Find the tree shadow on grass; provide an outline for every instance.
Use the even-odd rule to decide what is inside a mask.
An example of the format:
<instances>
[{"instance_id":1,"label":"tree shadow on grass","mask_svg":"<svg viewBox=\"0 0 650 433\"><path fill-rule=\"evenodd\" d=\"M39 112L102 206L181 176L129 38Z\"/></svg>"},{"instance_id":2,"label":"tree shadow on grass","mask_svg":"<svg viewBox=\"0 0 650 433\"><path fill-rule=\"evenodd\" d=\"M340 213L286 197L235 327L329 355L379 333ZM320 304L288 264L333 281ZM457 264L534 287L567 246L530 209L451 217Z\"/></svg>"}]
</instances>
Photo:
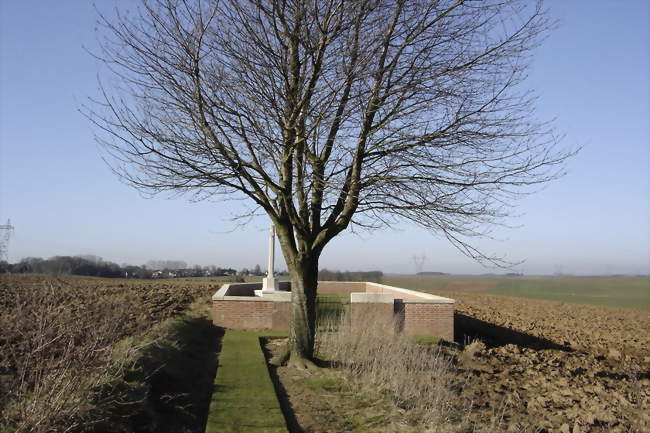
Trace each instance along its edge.
<instances>
[{"instance_id":1,"label":"tree shadow on grass","mask_svg":"<svg viewBox=\"0 0 650 433\"><path fill-rule=\"evenodd\" d=\"M187 315L173 320L169 326L165 326L155 342L144 349L134 366L127 373L124 379L125 383L136 384L140 389L144 388L143 399L129 406L121 413L113 413L107 425L100 425L93 431L123 431L143 433L204 433L221 346L224 329L214 326L208 318Z\"/></svg>"},{"instance_id":2,"label":"tree shadow on grass","mask_svg":"<svg viewBox=\"0 0 650 433\"><path fill-rule=\"evenodd\" d=\"M222 328L215 327L209 319L204 317L192 317L179 321L173 341L173 345L164 344L158 348L157 359L165 363L154 375L151 382L150 398L161 422L157 427L157 432L204 432L218 363L218 357L224 332Z\"/></svg>"},{"instance_id":3,"label":"tree shadow on grass","mask_svg":"<svg viewBox=\"0 0 650 433\"><path fill-rule=\"evenodd\" d=\"M269 361L272 357L271 352L267 349L267 344L271 338L267 337L262 337L260 340L260 344L263 352L266 359L270 377L273 383L280 405L283 414L286 422L289 433L304 433L305 431L300 425L295 415L294 409L290 401L286 390L281 382L277 373L277 367L269 363Z\"/></svg>"}]
</instances>

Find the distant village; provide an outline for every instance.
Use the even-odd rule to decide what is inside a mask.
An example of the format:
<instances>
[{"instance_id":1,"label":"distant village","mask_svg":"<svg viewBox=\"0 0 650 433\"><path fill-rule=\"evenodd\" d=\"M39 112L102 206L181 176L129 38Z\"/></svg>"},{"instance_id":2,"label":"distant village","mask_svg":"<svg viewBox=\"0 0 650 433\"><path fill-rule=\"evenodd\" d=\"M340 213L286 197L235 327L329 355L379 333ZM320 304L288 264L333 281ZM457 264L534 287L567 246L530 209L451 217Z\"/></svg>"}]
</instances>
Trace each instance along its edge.
<instances>
[{"instance_id":1,"label":"distant village","mask_svg":"<svg viewBox=\"0 0 650 433\"><path fill-rule=\"evenodd\" d=\"M194 265L190 267L183 261L164 260L150 261L140 266L125 264L119 265L93 255L82 255L78 256L56 256L46 259L34 257L23 258L19 262L11 264L0 260L0 274L42 274L60 276L71 275L108 278L161 279L184 278L210 278L227 277L231 281L245 282L247 276L266 276L266 270L257 265L252 268L243 268L239 270L228 267ZM319 279L330 281L364 281L381 282L383 277L383 271L344 271L319 269ZM275 271L275 276L284 277L289 275L286 270Z\"/></svg>"},{"instance_id":2,"label":"distant village","mask_svg":"<svg viewBox=\"0 0 650 433\"><path fill-rule=\"evenodd\" d=\"M261 270L258 264L254 269L243 268L242 270L236 270L232 268L208 267L201 267L173 269L155 270L151 272L150 278L182 278L205 277L220 277L224 276L235 277L260 276L266 275L266 272ZM286 274L286 272L276 272L276 274Z\"/></svg>"},{"instance_id":3,"label":"distant village","mask_svg":"<svg viewBox=\"0 0 650 433\"><path fill-rule=\"evenodd\" d=\"M245 268L238 270L229 267L207 266L196 265L189 267L186 262L167 260L150 261L141 266L125 264L120 265L104 260L100 257L92 255L84 255L80 256L56 256L46 259L34 257L23 258L19 262L11 264L0 260L0 273L24 274L28 273L58 275L74 275L113 278L131 278L154 279L209 277L231 277L235 280L239 279L243 280L246 276L262 276L266 273L257 265L251 269ZM275 272L279 275L286 275L286 272Z\"/></svg>"}]
</instances>

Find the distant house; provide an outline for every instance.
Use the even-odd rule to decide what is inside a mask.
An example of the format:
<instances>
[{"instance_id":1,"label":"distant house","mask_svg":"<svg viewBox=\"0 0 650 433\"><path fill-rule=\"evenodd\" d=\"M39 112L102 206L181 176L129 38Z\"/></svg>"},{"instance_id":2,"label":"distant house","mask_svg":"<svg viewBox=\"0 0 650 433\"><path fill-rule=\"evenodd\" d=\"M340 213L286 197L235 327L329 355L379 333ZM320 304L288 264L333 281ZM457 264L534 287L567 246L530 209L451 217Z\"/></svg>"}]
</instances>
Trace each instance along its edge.
<instances>
[{"instance_id":1,"label":"distant house","mask_svg":"<svg viewBox=\"0 0 650 433\"><path fill-rule=\"evenodd\" d=\"M191 277L195 276L197 270L193 269L185 268L187 269L180 269L176 271L176 276L179 277Z\"/></svg>"},{"instance_id":2,"label":"distant house","mask_svg":"<svg viewBox=\"0 0 650 433\"><path fill-rule=\"evenodd\" d=\"M153 271L151 275L152 278L156 278L160 279L165 278L173 278L177 277L177 273L175 273L179 271L163 271L157 270L159 271Z\"/></svg>"}]
</instances>

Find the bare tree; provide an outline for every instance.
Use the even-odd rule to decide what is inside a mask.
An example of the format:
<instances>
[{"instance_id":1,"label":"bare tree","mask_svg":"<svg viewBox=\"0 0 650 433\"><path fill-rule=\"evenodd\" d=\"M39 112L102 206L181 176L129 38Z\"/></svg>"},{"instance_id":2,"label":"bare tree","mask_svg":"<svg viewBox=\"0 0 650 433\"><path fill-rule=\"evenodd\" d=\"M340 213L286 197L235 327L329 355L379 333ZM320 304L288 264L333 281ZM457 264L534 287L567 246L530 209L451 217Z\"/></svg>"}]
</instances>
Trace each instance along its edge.
<instances>
[{"instance_id":1,"label":"bare tree","mask_svg":"<svg viewBox=\"0 0 650 433\"><path fill-rule=\"evenodd\" d=\"M319 257L329 241L352 225L368 228L384 227L397 219L407 219L443 235L466 254L478 260L499 263L499 258L483 254L468 242L507 215L512 200L532 186L560 176L569 153L557 149L555 137L547 124L534 120L533 95L520 89L531 53L550 26L541 4L511 0L462 1L400 0L246 0L143 0L137 11L117 12L112 19L100 14L104 32L100 57L115 75L110 91L102 85L103 98L84 110L100 129L99 139L115 172L134 187L153 193L165 191L189 193L200 199L222 194L231 198L246 198L269 216L276 228L292 282L292 325L290 341L291 359L301 363L313 357L316 294Z\"/></svg>"}]
</instances>

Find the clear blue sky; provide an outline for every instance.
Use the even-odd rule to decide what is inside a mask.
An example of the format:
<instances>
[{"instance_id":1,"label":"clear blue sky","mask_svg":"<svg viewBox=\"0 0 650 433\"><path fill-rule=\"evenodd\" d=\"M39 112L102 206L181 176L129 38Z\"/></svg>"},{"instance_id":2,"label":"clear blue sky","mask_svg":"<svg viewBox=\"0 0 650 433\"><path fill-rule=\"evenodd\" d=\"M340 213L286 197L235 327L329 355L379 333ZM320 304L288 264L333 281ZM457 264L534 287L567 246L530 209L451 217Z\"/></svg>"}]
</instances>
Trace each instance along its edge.
<instances>
[{"instance_id":1,"label":"clear blue sky","mask_svg":"<svg viewBox=\"0 0 650 433\"><path fill-rule=\"evenodd\" d=\"M101 160L89 122L76 111L86 98L96 94L98 63L82 49L96 47L95 12L91 3L84 0L51 2L28 0L0 1L0 224L11 218L15 231L9 250L11 263L27 256L94 254L119 263L141 264L152 259L178 259L193 264L241 267L265 266L267 222L261 219L244 228L237 228L229 219L235 211L231 202L190 203L182 198L143 199L136 191L120 183ZM525 259L526 263L516 269L529 274L569 273L584 274L623 273L650 273L650 173L649 4L646 0L619 2L615 1L548 1L551 15L561 23L537 52L527 85L539 93L539 118L555 118L567 146L584 145L583 151L569 163L570 173L541 192L520 201L516 210L523 215L509 222L520 228L495 232L500 241L482 240L477 244L489 252L505 253L514 260ZM395 229L357 236L348 233L327 246L320 267L345 270L380 270L409 273L414 271L413 254L426 255L425 269L459 273L481 273L487 270L461 255L443 239L407 224ZM98 2L102 10L110 9L110 1Z\"/></svg>"}]
</instances>

